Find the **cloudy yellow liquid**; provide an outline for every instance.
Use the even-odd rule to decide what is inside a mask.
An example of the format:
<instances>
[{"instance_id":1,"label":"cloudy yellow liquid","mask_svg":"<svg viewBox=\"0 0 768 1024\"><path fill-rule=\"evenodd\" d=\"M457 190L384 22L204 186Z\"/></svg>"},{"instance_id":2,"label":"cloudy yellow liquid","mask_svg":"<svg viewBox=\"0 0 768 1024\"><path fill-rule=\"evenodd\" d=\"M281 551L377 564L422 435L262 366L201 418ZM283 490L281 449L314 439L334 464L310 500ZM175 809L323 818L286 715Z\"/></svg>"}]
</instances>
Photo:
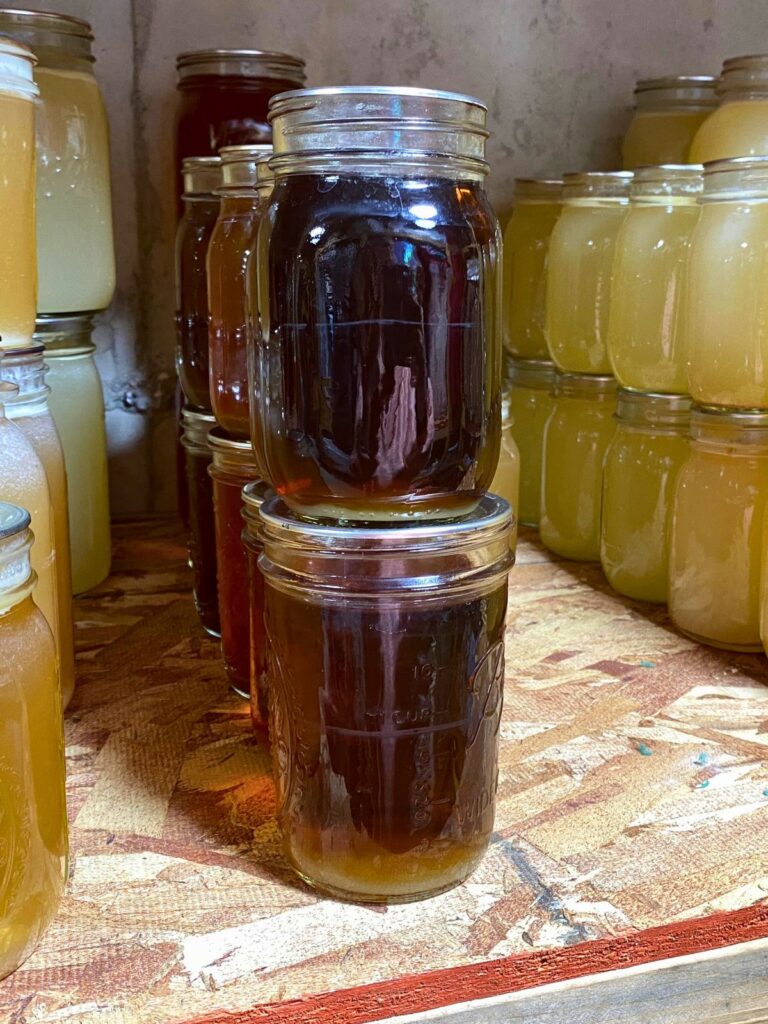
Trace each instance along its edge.
<instances>
[{"instance_id":1,"label":"cloudy yellow liquid","mask_svg":"<svg viewBox=\"0 0 768 1024\"><path fill-rule=\"evenodd\" d=\"M699 128L692 142L688 159L689 163L703 163L715 160L746 156L768 156L768 98L746 100L742 99L727 100L709 115Z\"/></svg>"},{"instance_id":2,"label":"cloudy yellow liquid","mask_svg":"<svg viewBox=\"0 0 768 1024\"><path fill-rule=\"evenodd\" d=\"M515 384L510 391L510 409L513 423L512 432L516 441L520 459L519 514L520 523L535 527L539 525L541 496L544 428L554 406L554 399L547 389L525 387Z\"/></svg>"},{"instance_id":3,"label":"cloudy yellow liquid","mask_svg":"<svg viewBox=\"0 0 768 1024\"><path fill-rule=\"evenodd\" d=\"M711 114L710 110L648 111L636 111L625 136L622 148L623 168L630 170L649 165L668 164L682 164L696 161L688 157L693 140L702 124Z\"/></svg>"},{"instance_id":4,"label":"cloudy yellow liquid","mask_svg":"<svg viewBox=\"0 0 768 1024\"><path fill-rule=\"evenodd\" d=\"M506 350L518 358L548 359L545 317L546 272L550 236L561 209L560 203L526 200L521 199L516 205L504 233L503 288L503 337Z\"/></svg>"},{"instance_id":5,"label":"cloudy yellow liquid","mask_svg":"<svg viewBox=\"0 0 768 1024\"><path fill-rule=\"evenodd\" d=\"M0 263L0 350L31 346L35 323L36 303L35 205L35 170L34 101L0 92L0 206L1 214Z\"/></svg>"},{"instance_id":6,"label":"cloudy yellow liquid","mask_svg":"<svg viewBox=\"0 0 768 1024\"><path fill-rule=\"evenodd\" d=\"M513 425L509 421L504 424L502 429L499 459L494 477L489 490L505 499L510 505L515 517L515 524L511 541L512 549L516 548L519 497L520 471L520 455L513 434Z\"/></svg>"}]
</instances>

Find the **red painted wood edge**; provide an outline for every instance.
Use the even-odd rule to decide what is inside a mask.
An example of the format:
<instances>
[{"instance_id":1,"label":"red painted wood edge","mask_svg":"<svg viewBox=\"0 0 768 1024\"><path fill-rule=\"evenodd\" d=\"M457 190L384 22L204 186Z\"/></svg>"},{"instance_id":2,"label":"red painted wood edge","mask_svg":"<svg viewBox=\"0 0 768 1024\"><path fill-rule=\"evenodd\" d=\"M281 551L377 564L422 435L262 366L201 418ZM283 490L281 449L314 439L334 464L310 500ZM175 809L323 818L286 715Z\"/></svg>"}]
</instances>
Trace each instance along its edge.
<instances>
[{"instance_id":1,"label":"red painted wood edge","mask_svg":"<svg viewBox=\"0 0 768 1024\"><path fill-rule=\"evenodd\" d=\"M472 965L438 970L339 991L324 993L286 1002L259 1005L245 1011L231 1012L220 1011L190 1020L189 1024L365 1024L391 1016L404 1015L475 999L491 997L594 974L702 952L768 936L768 905L762 903L755 906L614 937L581 943L575 946L534 951Z\"/></svg>"}]
</instances>

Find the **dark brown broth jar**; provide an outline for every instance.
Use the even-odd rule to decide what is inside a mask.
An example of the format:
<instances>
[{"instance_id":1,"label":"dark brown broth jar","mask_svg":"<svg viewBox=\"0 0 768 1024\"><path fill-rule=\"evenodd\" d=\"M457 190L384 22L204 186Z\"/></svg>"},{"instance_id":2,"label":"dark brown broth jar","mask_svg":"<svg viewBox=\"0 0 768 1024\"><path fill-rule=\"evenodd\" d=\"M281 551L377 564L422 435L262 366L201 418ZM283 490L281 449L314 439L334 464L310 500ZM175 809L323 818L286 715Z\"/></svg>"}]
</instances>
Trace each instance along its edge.
<instances>
[{"instance_id":1,"label":"dark brown broth jar","mask_svg":"<svg viewBox=\"0 0 768 1024\"><path fill-rule=\"evenodd\" d=\"M216 155L222 147L271 142L272 131L268 121L268 102L273 95L302 86L305 80L304 61L299 57L268 51L233 49L212 49L183 53L177 58L178 86L179 95L176 114L175 135L175 167L180 171L183 159L192 156ZM176 186L177 196L181 188L181 177L177 170Z\"/></svg>"},{"instance_id":2,"label":"dark brown broth jar","mask_svg":"<svg viewBox=\"0 0 768 1024\"><path fill-rule=\"evenodd\" d=\"M472 511L492 480L499 452L501 402L500 327L498 315L500 234L484 190L486 109L479 101L454 94L399 87L348 87L297 91L272 99L275 186L258 239L258 296L250 281L251 318L261 326L255 343L252 436L260 463L280 496L303 514L356 521L451 517Z\"/></svg>"},{"instance_id":3,"label":"dark brown broth jar","mask_svg":"<svg viewBox=\"0 0 768 1024\"><path fill-rule=\"evenodd\" d=\"M218 218L211 236L207 258L209 329L209 377L211 402L218 424L233 437L250 439L249 400L246 338L247 334L246 275L249 258L254 248L260 220L266 207L272 186L272 175L267 163L273 149L270 145L233 146L221 150L222 184L219 190L221 202Z\"/></svg>"},{"instance_id":4,"label":"dark brown broth jar","mask_svg":"<svg viewBox=\"0 0 768 1024\"><path fill-rule=\"evenodd\" d=\"M175 248L176 288L177 362L179 378L184 396L188 405L201 411L211 412L211 405L209 386L208 297L207 288L206 259L209 242L219 213L220 200L217 191L221 183L221 162L219 157L196 157L184 160L184 211L177 228Z\"/></svg>"},{"instance_id":5,"label":"dark brown broth jar","mask_svg":"<svg viewBox=\"0 0 768 1024\"><path fill-rule=\"evenodd\" d=\"M207 434L216 426L213 415L184 408L182 412L183 432L181 442L185 451L185 462L189 507L189 524L188 543L189 559L193 574L193 594L196 607L204 628L211 636L220 637L217 579L217 563L213 498L213 483L208 471L212 456Z\"/></svg>"},{"instance_id":6,"label":"dark brown broth jar","mask_svg":"<svg viewBox=\"0 0 768 1024\"><path fill-rule=\"evenodd\" d=\"M277 790L277 811L287 857L301 877L323 892L354 901L399 902L427 898L462 882L482 859L492 831L497 780L497 748L504 679L504 639L512 514L505 500L488 494L470 515L454 522L349 528L305 522L280 499L267 500L261 510L264 551L259 561L264 578L271 738Z\"/></svg>"},{"instance_id":7,"label":"dark brown broth jar","mask_svg":"<svg viewBox=\"0 0 768 1024\"><path fill-rule=\"evenodd\" d=\"M242 541L246 550L248 566L248 606L250 618L248 632L250 654L249 658L251 710L254 727L261 732L267 732L268 721L267 648L264 615L264 579L259 566L259 558L263 549L260 533L260 510L269 492L268 485L261 481L246 484L242 491L242 514L244 522Z\"/></svg>"},{"instance_id":8,"label":"dark brown broth jar","mask_svg":"<svg viewBox=\"0 0 768 1024\"><path fill-rule=\"evenodd\" d=\"M222 651L225 668L232 688L247 700L250 696L249 635L249 597L247 556L242 540L243 525L241 492L244 486L259 478L250 441L227 438L220 429L213 429L208 436L212 459L208 471L213 482L213 495L217 565L218 598Z\"/></svg>"}]
</instances>

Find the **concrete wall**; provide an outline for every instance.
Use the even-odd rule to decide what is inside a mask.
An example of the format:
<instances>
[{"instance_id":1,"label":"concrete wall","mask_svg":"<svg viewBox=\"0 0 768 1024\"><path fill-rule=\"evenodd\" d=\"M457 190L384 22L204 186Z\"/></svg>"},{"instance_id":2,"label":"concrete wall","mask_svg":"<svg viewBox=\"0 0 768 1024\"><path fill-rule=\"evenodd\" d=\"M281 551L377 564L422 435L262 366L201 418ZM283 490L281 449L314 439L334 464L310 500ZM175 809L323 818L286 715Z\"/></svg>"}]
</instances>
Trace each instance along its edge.
<instances>
[{"instance_id":1,"label":"concrete wall","mask_svg":"<svg viewBox=\"0 0 768 1024\"><path fill-rule=\"evenodd\" d=\"M508 207L514 177L615 166L635 78L670 73L716 73L723 57L768 49L768 4L761 0L724 3L717 0L412 0L215 0L58 0L61 9L90 18L97 38L97 72L105 90L112 123L119 271L119 295L100 332L101 364L112 406L132 380L153 395L157 410L143 414L110 411L113 499L116 512L168 508L173 504L172 461L173 420L167 404L174 348L172 266L174 222L171 155L176 53L189 48L247 46L298 53L306 58L309 84L408 84L453 89L478 95L489 103L492 129L490 193L500 209Z\"/></svg>"}]
</instances>

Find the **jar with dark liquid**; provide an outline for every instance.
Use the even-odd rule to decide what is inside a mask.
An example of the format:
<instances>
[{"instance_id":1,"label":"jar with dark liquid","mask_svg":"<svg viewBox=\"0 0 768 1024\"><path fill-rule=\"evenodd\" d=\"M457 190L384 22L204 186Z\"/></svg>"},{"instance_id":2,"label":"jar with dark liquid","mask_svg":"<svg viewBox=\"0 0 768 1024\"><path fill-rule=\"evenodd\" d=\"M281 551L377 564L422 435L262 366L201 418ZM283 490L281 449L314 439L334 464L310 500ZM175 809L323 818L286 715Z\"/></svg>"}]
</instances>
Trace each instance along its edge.
<instances>
[{"instance_id":1,"label":"jar with dark liquid","mask_svg":"<svg viewBox=\"0 0 768 1024\"><path fill-rule=\"evenodd\" d=\"M492 833L497 779L497 748L504 679L504 636L513 513L505 500L488 494L471 514L453 522L351 528L305 522L280 499L267 500L261 510L264 551L259 562L264 575L271 741L276 779L278 816L288 859L304 880L332 896L359 901L403 902L433 896L463 881L480 862Z\"/></svg>"},{"instance_id":2,"label":"jar with dark liquid","mask_svg":"<svg viewBox=\"0 0 768 1024\"><path fill-rule=\"evenodd\" d=\"M272 131L267 118L269 100L273 95L302 86L305 80L304 61L300 58L285 54L258 50L226 49L213 49L180 54L177 60L179 98L176 115L174 166L180 170L183 159L191 156L216 155L222 147L271 142ZM180 192L181 180L178 175L176 189Z\"/></svg>"},{"instance_id":3,"label":"jar with dark liquid","mask_svg":"<svg viewBox=\"0 0 768 1024\"><path fill-rule=\"evenodd\" d=\"M249 658L251 710L253 726L262 733L267 730L268 722L267 647L264 616L264 580L259 564L259 558L263 550L260 533L260 509L268 493L268 485L261 481L246 484L241 493L243 524L242 542L246 551L248 567L248 605L250 618L248 632L250 653Z\"/></svg>"},{"instance_id":4,"label":"jar with dark liquid","mask_svg":"<svg viewBox=\"0 0 768 1024\"><path fill-rule=\"evenodd\" d=\"M209 375L211 404L218 423L229 435L250 440L249 403L246 334L247 330L246 272L250 255L255 246L260 219L265 209L272 186L272 174L268 166L272 145L226 147L221 152L222 167L221 206L208 248L207 263L209 325Z\"/></svg>"},{"instance_id":5,"label":"jar with dark liquid","mask_svg":"<svg viewBox=\"0 0 768 1024\"><path fill-rule=\"evenodd\" d=\"M254 364L261 400L252 402L252 434L259 461L279 495L303 514L359 521L452 517L472 511L492 481L499 452L501 400L501 349L498 311L500 233L484 191L486 110L479 101L454 94L398 87L350 87L297 91L272 99L275 185L258 239L258 296L254 310L251 281L251 319L260 325Z\"/></svg>"},{"instance_id":6,"label":"jar with dark liquid","mask_svg":"<svg viewBox=\"0 0 768 1024\"><path fill-rule=\"evenodd\" d=\"M250 697L249 610L248 567L246 553L242 540L243 525L241 492L244 486L259 477L250 441L230 439L219 428L211 431L208 437L212 460L208 470L213 483L219 614L223 659L231 687L246 700Z\"/></svg>"},{"instance_id":7,"label":"jar with dark liquid","mask_svg":"<svg viewBox=\"0 0 768 1024\"><path fill-rule=\"evenodd\" d=\"M219 157L194 158L184 160L184 212L178 224L175 247L176 285L177 366L183 394L188 405L201 411L210 412L208 332L208 303L206 261L208 247L219 212L220 201L217 191L221 183L221 162Z\"/></svg>"},{"instance_id":8,"label":"jar with dark liquid","mask_svg":"<svg viewBox=\"0 0 768 1024\"><path fill-rule=\"evenodd\" d=\"M185 451L185 464L189 505L189 524L188 543L190 564L193 572L193 592L196 607L204 628L211 636L220 637L220 629L217 581L217 560L213 495L213 482L208 471L212 457L207 435L216 426L214 416L185 408L182 412L183 431L181 442Z\"/></svg>"}]
</instances>

